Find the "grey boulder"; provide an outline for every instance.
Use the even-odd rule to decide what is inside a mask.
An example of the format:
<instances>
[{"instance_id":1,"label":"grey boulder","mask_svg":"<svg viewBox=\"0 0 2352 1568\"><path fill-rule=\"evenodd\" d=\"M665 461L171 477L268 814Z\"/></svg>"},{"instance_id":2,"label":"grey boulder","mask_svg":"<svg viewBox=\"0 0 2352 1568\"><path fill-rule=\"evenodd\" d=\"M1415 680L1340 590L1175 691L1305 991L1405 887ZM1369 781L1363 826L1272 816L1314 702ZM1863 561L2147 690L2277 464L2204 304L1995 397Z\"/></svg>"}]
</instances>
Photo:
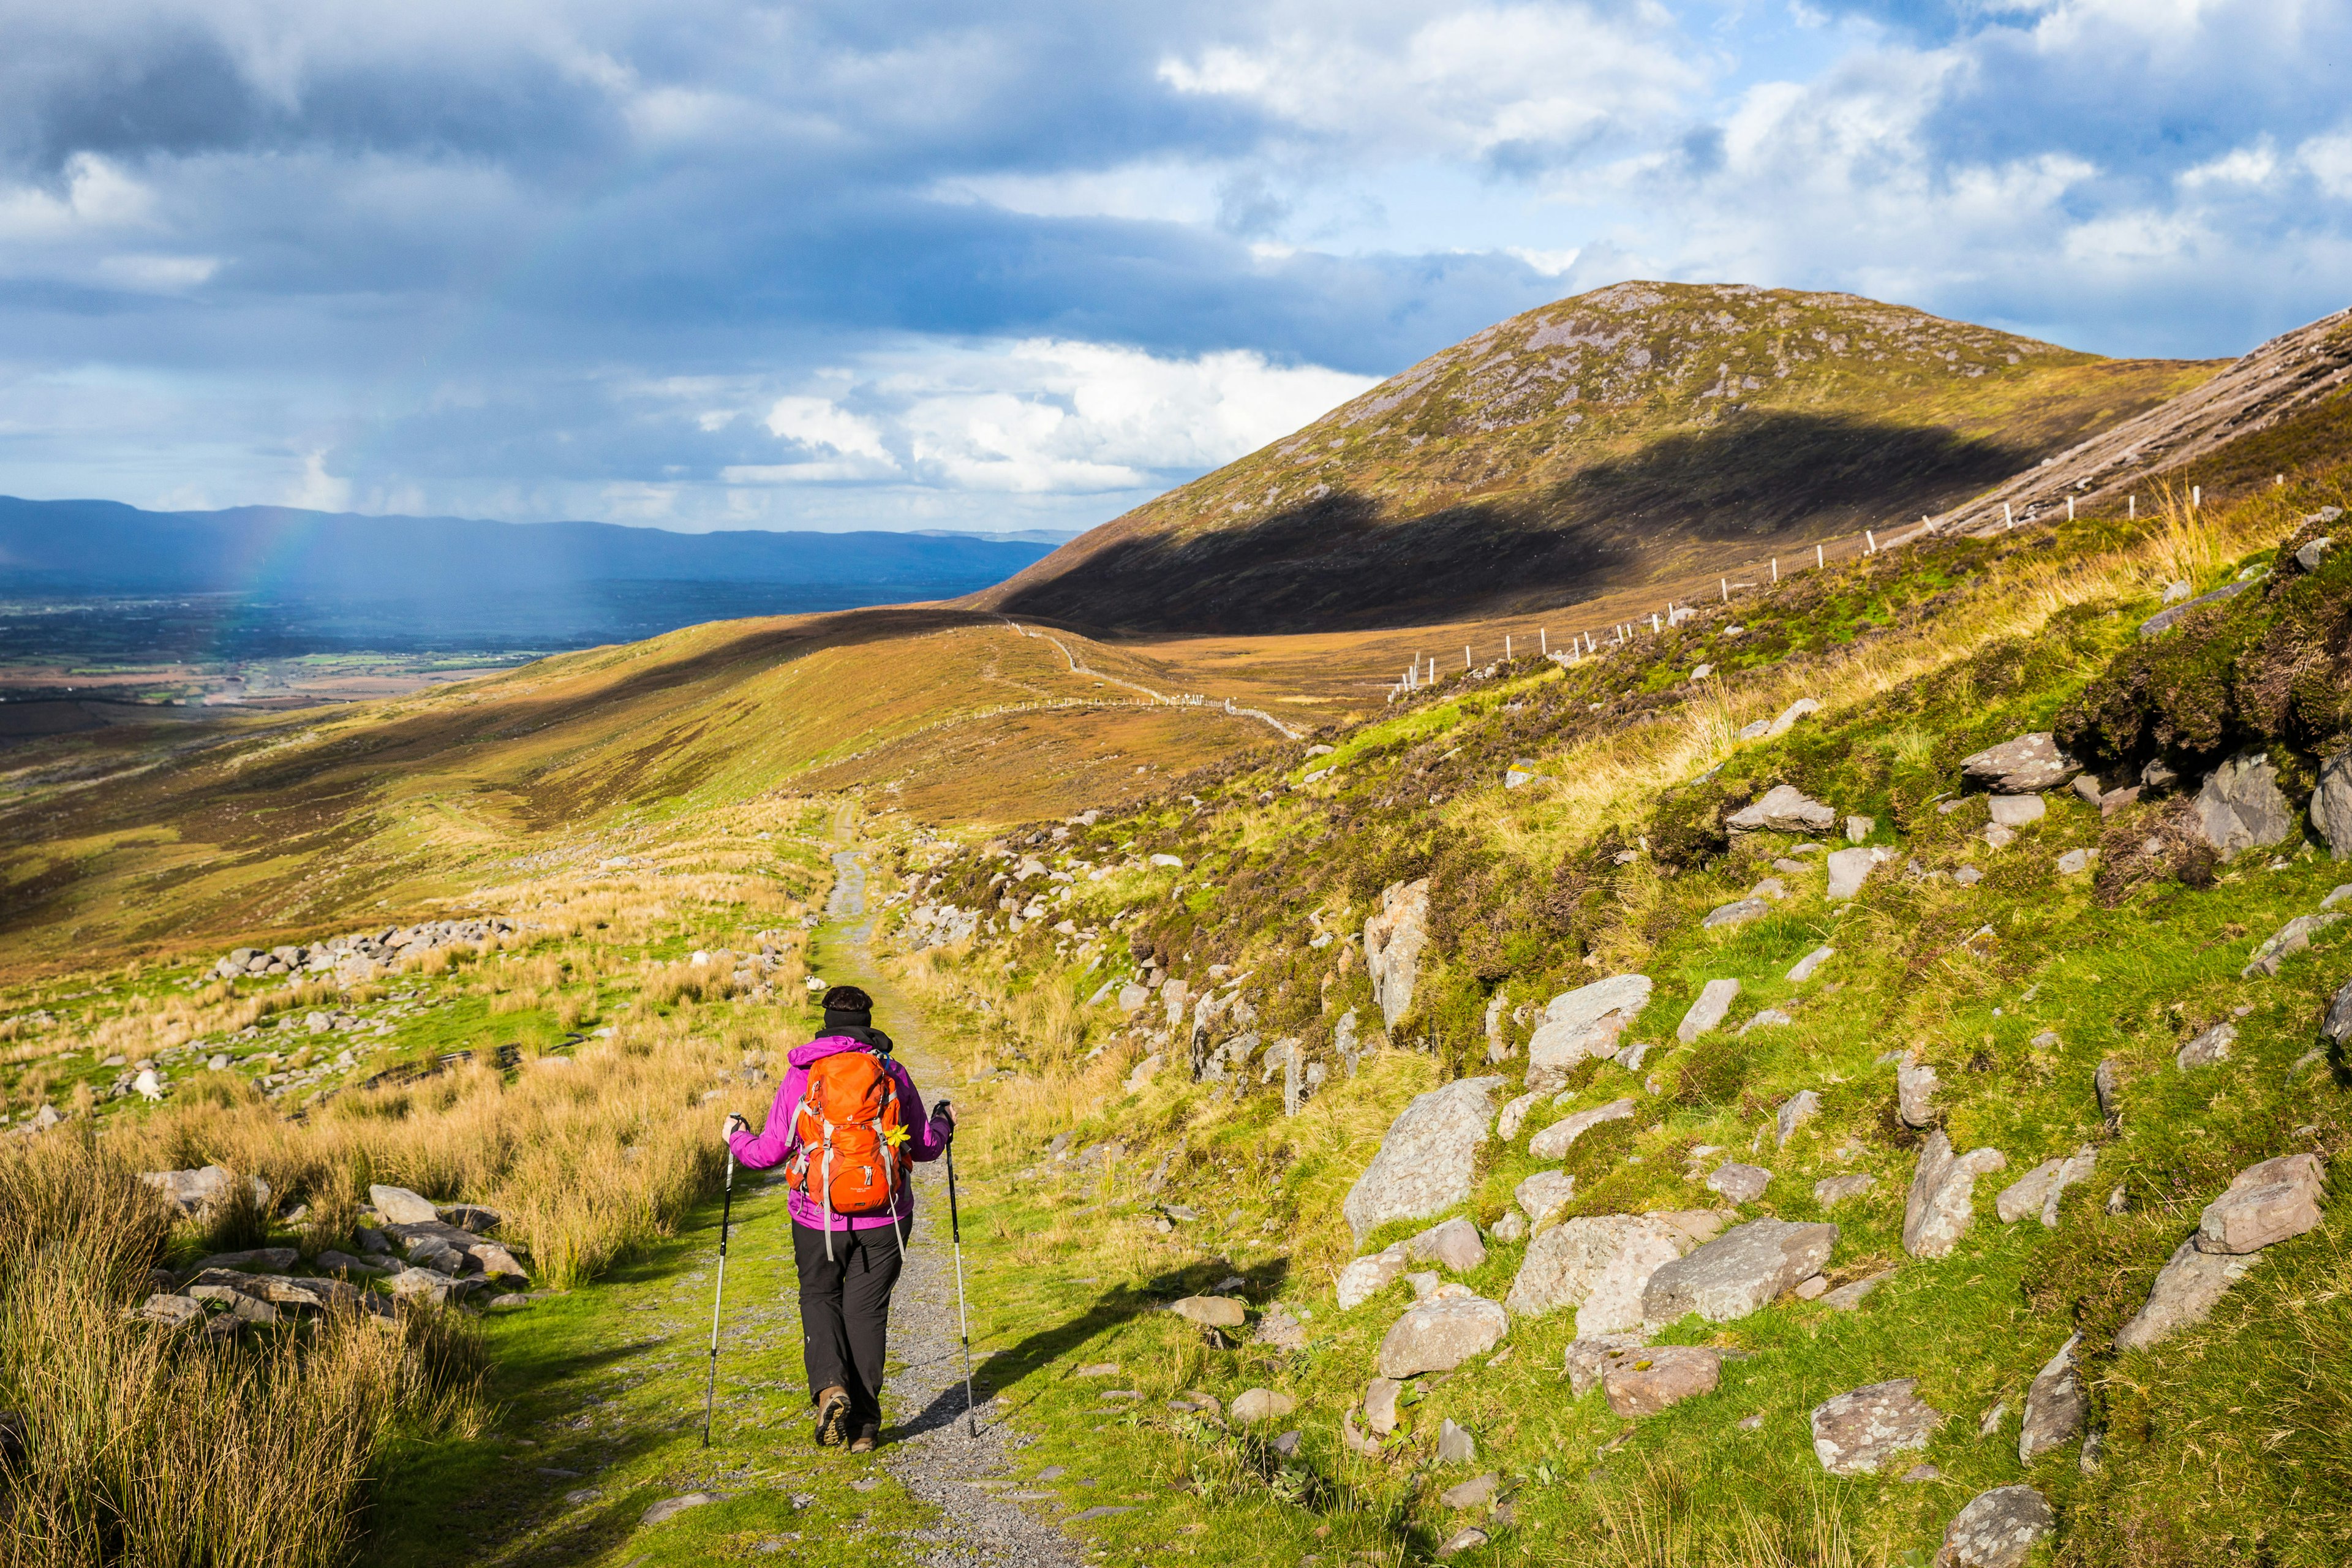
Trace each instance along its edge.
<instances>
[{"instance_id":1,"label":"grey boulder","mask_svg":"<svg viewBox=\"0 0 2352 1568\"><path fill-rule=\"evenodd\" d=\"M1408 1262L1438 1264L1454 1272L1468 1272L1486 1261L1486 1249L1475 1225L1467 1219L1456 1217L1412 1237L1401 1245Z\"/></svg>"},{"instance_id":2,"label":"grey boulder","mask_svg":"<svg viewBox=\"0 0 2352 1568\"><path fill-rule=\"evenodd\" d=\"M1829 831L1838 820L1831 807L1809 797L1792 785L1782 784L1774 787L1759 800L1725 818L1725 826L1735 833L1765 830L1790 833L1817 833Z\"/></svg>"},{"instance_id":3,"label":"grey boulder","mask_svg":"<svg viewBox=\"0 0 2352 1568\"><path fill-rule=\"evenodd\" d=\"M1534 1226L1540 1227L1574 1198L1574 1182L1572 1177L1561 1171L1548 1170L1536 1173L1521 1182L1514 1191L1514 1197Z\"/></svg>"},{"instance_id":4,"label":"grey boulder","mask_svg":"<svg viewBox=\"0 0 2352 1568\"><path fill-rule=\"evenodd\" d=\"M1811 1423L1814 1452L1822 1468L1833 1476L1876 1474L1895 1454L1924 1449L1933 1433L1948 1417L1916 1395L1916 1378L1903 1378L1859 1388L1824 1402L1811 1412Z\"/></svg>"},{"instance_id":5,"label":"grey boulder","mask_svg":"<svg viewBox=\"0 0 2352 1568\"><path fill-rule=\"evenodd\" d=\"M1706 1178L1705 1185L1736 1204L1751 1204L1762 1196L1771 1178L1771 1173L1760 1167L1731 1161L1719 1167Z\"/></svg>"},{"instance_id":6,"label":"grey boulder","mask_svg":"<svg viewBox=\"0 0 2352 1568\"><path fill-rule=\"evenodd\" d=\"M436 1223L440 1217L436 1206L428 1200L410 1190L394 1186L377 1184L370 1187L370 1203L390 1226Z\"/></svg>"},{"instance_id":7,"label":"grey boulder","mask_svg":"<svg viewBox=\"0 0 2352 1568\"><path fill-rule=\"evenodd\" d=\"M1502 1305L1449 1286L1407 1310L1391 1328L1379 1348L1378 1363L1381 1376L1399 1381L1425 1373L1449 1371L1471 1357L1486 1353L1500 1342L1507 1328L1507 1317Z\"/></svg>"},{"instance_id":8,"label":"grey boulder","mask_svg":"<svg viewBox=\"0 0 2352 1568\"><path fill-rule=\"evenodd\" d=\"M2247 965L2241 972L2241 978L2252 978L2257 973L2274 978L2286 958L2309 948L2313 937L2345 918L2338 912L2324 912L2295 917L2255 948Z\"/></svg>"},{"instance_id":9,"label":"grey boulder","mask_svg":"<svg viewBox=\"0 0 2352 1568\"><path fill-rule=\"evenodd\" d=\"M1572 1144L1587 1131L1607 1122L1630 1119L1634 1115L1634 1102L1629 1099L1620 1099L1599 1107L1575 1113L1537 1133L1530 1141L1529 1152L1536 1157L1548 1160L1562 1158Z\"/></svg>"},{"instance_id":10,"label":"grey boulder","mask_svg":"<svg viewBox=\"0 0 2352 1568\"><path fill-rule=\"evenodd\" d=\"M1703 1347L1664 1346L1612 1358L1601 1372L1601 1384L1611 1410L1622 1418L1639 1418L1654 1415L1684 1400L1714 1391L1720 1380L1721 1352Z\"/></svg>"},{"instance_id":11,"label":"grey boulder","mask_svg":"<svg viewBox=\"0 0 2352 1568\"><path fill-rule=\"evenodd\" d=\"M1935 1568L2024 1568L2034 1544L2055 1531L2055 1513L2033 1488L2014 1485L1991 1489L1976 1497L1950 1521L1935 1561Z\"/></svg>"},{"instance_id":12,"label":"grey boulder","mask_svg":"<svg viewBox=\"0 0 2352 1568\"><path fill-rule=\"evenodd\" d=\"M2183 1071L2228 1060L2238 1033L2233 1024L2223 1022L2206 1029L2179 1047L2176 1054L2176 1069Z\"/></svg>"},{"instance_id":13,"label":"grey boulder","mask_svg":"<svg viewBox=\"0 0 2352 1568\"><path fill-rule=\"evenodd\" d=\"M1932 1125L1935 1118L1933 1101L1940 1082L1933 1066L1915 1065L1906 1059L1897 1067L1898 1115L1905 1124L1916 1129L1925 1129Z\"/></svg>"},{"instance_id":14,"label":"grey boulder","mask_svg":"<svg viewBox=\"0 0 2352 1568\"><path fill-rule=\"evenodd\" d=\"M2195 1244L2201 1251L2216 1254L2244 1255L2309 1232L2321 1223L2320 1197L2324 1192L2325 1170L2317 1155L2306 1152L2261 1162L2238 1173L2225 1192L2203 1209Z\"/></svg>"},{"instance_id":15,"label":"grey boulder","mask_svg":"<svg viewBox=\"0 0 2352 1568\"><path fill-rule=\"evenodd\" d=\"M2007 1160L1999 1151L1986 1148L1956 1156L1947 1135L1939 1130L1930 1134L1923 1147L1906 1202L1903 1240L1906 1252L1918 1258L1948 1257L1973 1220L1973 1185L1978 1176L2002 1169Z\"/></svg>"},{"instance_id":16,"label":"grey boulder","mask_svg":"<svg viewBox=\"0 0 2352 1568\"><path fill-rule=\"evenodd\" d=\"M2193 818L2198 833L2227 861L2252 848L2265 847L2285 841L2294 827L2292 808L2277 786L2277 768L2261 752L2248 752L2222 763L2207 776L2194 802Z\"/></svg>"},{"instance_id":17,"label":"grey boulder","mask_svg":"<svg viewBox=\"0 0 2352 1568\"><path fill-rule=\"evenodd\" d=\"M2029 1464L2038 1456L2082 1435L2090 1407L2080 1379L2078 1355L2082 1335L2071 1336L2037 1374L2027 1394L2019 1443L2020 1462Z\"/></svg>"},{"instance_id":18,"label":"grey boulder","mask_svg":"<svg viewBox=\"0 0 2352 1568\"><path fill-rule=\"evenodd\" d=\"M2309 813L2314 826L2327 844L2335 860L2352 860L2352 747L2337 752L2322 766L2317 786L2309 804Z\"/></svg>"},{"instance_id":19,"label":"grey boulder","mask_svg":"<svg viewBox=\"0 0 2352 1568\"><path fill-rule=\"evenodd\" d=\"M2086 1143L2067 1158L2044 1161L2001 1192L1996 1199L1996 1213L2002 1224L2013 1224L2031 1215L2039 1214L2045 1227L2056 1227L2058 1206L2065 1190L2090 1176L2095 1162L2095 1150Z\"/></svg>"},{"instance_id":20,"label":"grey boulder","mask_svg":"<svg viewBox=\"0 0 2352 1568\"><path fill-rule=\"evenodd\" d=\"M1367 1234L1390 1220L1431 1218L1468 1201L1475 1174L1476 1156L1494 1120L1493 1093L1506 1083L1499 1076L1462 1079L1415 1098L1391 1124L1370 1164L1349 1190L1341 1208L1360 1246Z\"/></svg>"},{"instance_id":21,"label":"grey boulder","mask_svg":"<svg viewBox=\"0 0 2352 1568\"><path fill-rule=\"evenodd\" d=\"M1778 1146L1785 1147L1799 1128L1820 1113L1821 1102L1818 1091L1805 1089L1793 1096L1780 1107L1776 1121Z\"/></svg>"},{"instance_id":22,"label":"grey boulder","mask_svg":"<svg viewBox=\"0 0 2352 1568\"><path fill-rule=\"evenodd\" d=\"M1382 891L1381 910L1366 920L1363 946L1367 971L1386 1026L1392 1029L1410 1009L1417 982L1418 960L1427 942L1431 883L1424 878L1411 883L1394 883Z\"/></svg>"},{"instance_id":23,"label":"grey boulder","mask_svg":"<svg viewBox=\"0 0 2352 1568\"><path fill-rule=\"evenodd\" d=\"M1619 1035L1647 1005L1654 986L1649 977L1636 973L1606 978L1553 997L1528 1043L1530 1068L1564 1073L1592 1056L1614 1057Z\"/></svg>"},{"instance_id":24,"label":"grey boulder","mask_svg":"<svg viewBox=\"0 0 2352 1568\"><path fill-rule=\"evenodd\" d=\"M1643 1294L1643 1315L1647 1321L1668 1324L1693 1311L1715 1322L1745 1317L1822 1269L1835 1244L1839 1227L1830 1224L1798 1224L1766 1217L1739 1226L1685 1256L1659 1268L1648 1279Z\"/></svg>"},{"instance_id":25,"label":"grey boulder","mask_svg":"<svg viewBox=\"0 0 2352 1568\"><path fill-rule=\"evenodd\" d=\"M1861 1196L1875 1184L1876 1175L1866 1173L1856 1173L1822 1179L1815 1184L1813 1193L1816 1202L1825 1207Z\"/></svg>"},{"instance_id":26,"label":"grey boulder","mask_svg":"<svg viewBox=\"0 0 2352 1568\"><path fill-rule=\"evenodd\" d=\"M1740 982L1735 978L1721 978L1708 981L1693 1002L1676 1028L1677 1037L1685 1045L1720 1025L1740 990Z\"/></svg>"},{"instance_id":27,"label":"grey boulder","mask_svg":"<svg viewBox=\"0 0 2352 1568\"><path fill-rule=\"evenodd\" d=\"M1735 927L1763 918L1771 912L1770 905L1761 899L1746 898L1717 907L1704 918L1701 923L1702 930L1713 930Z\"/></svg>"},{"instance_id":28,"label":"grey boulder","mask_svg":"<svg viewBox=\"0 0 2352 1568\"><path fill-rule=\"evenodd\" d=\"M1393 1247L1381 1252L1354 1258L1340 1270L1336 1287L1337 1303L1341 1310L1351 1310L1395 1281L1406 1269L1407 1260L1401 1249Z\"/></svg>"},{"instance_id":29,"label":"grey boulder","mask_svg":"<svg viewBox=\"0 0 2352 1568\"><path fill-rule=\"evenodd\" d=\"M1830 852L1825 860L1828 876L1826 897L1832 902L1844 902L1855 898L1869 877L1882 862L1891 858L1891 852L1882 848L1865 847L1849 847ZM1809 966L1802 976L1791 971L1790 979L1801 981L1811 974ZM1803 963L1808 965L1816 961L1810 955Z\"/></svg>"},{"instance_id":30,"label":"grey boulder","mask_svg":"<svg viewBox=\"0 0 2352 1568\"><path fill-rule=\"evenodd\" d=\"M2113 1343L2118 1351L2147 1349L2186 1327L2203 1321L2222 1295L2258 1261L2258 1255L2211 1254L2200 1249L2194 1237L2181 1243L2157 1277L2143 1308L2117 1331Z\"/></svg>"},{"instance_id":31,"label":"grey boulder","mask_svg":"<svg viewBox=\"0 0 2352 1568\"><path fill-rule=\"evenodd\" d=\"M1964 758L1960 765L1964 781L1969 784L2000 795L2035 794L2062 786L2082 771L2082 764L2058 748L2052 731L2027 732Z\"/></svg>"}]
</instances>

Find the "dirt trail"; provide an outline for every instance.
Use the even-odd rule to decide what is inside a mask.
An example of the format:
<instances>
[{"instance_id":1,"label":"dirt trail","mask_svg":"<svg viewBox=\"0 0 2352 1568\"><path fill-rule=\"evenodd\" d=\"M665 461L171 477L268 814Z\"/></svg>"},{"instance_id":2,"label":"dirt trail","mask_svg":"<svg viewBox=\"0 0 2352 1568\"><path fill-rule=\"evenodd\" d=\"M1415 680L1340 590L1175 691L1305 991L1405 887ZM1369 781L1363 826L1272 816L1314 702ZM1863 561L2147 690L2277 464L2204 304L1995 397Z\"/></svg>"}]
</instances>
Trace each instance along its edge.
<instances>
[{"instance_id":1,"label":"dirt trail","mask_svg":"<svg viewBox=\"0 0 2352 1568\"><path fill-rule=\"evenodd\" d=\"M945 1163L916 1165L918 1216L904 1272L895 1293L890 1327L891 1370L885 1385L886 1442L880 1456L885 1468L914 1496L940 1509L945 1516L938 1529L908 1538L921 1551L918 1560L935 1568L1019 1568L1035 1564L1075 1568L1082 1561L1075 1544L1052 1523L991 1492L1009 1483L1012 1455L1022 1443L1017 1435L991 1420L992 1402L981 1377L978 1437L967 1424L953 1253L950 1247ZM929 1102L952 1090L946 1059L930 1047L928 1021L871 963L863 863L845 849L832 857L838 875L827 909L833 982L854 981L875 996L877 1017Z\"/></svg>"}]
</instances>

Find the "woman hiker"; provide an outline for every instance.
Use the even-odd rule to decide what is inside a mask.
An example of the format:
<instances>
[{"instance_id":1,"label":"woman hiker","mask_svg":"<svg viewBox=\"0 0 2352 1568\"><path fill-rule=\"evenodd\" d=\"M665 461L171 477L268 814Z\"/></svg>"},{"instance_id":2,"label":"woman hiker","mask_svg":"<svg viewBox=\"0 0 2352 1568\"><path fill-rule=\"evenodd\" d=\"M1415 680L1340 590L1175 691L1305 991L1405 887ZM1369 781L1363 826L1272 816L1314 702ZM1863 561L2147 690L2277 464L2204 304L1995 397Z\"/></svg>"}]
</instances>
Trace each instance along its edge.
<instances>
[{"instance_id":1,"label":"woman hiker","mask_svg":"<svg viewBox=\"0 0 2352 1568\"><path fill-rule=\"evenodd\" d=\"M834 986L823 997L824 1028L817 1037L788 1053L788 1068L761 1132L732 1131L727 1138L738 1163L751 1170L786 1165L807 1374L816 1413L814 1436L820 1446L848 1442L850 1452L870 1452L878 1439L889 1302L913 1224L914 1197L908 1162L929 1162L944 1152L954 1132L955 1115L944 1101L928 1117L911 1076L890 1057L891 1040L872 1026L870 996L855 986Z\"/></svg>"}]
</instances>

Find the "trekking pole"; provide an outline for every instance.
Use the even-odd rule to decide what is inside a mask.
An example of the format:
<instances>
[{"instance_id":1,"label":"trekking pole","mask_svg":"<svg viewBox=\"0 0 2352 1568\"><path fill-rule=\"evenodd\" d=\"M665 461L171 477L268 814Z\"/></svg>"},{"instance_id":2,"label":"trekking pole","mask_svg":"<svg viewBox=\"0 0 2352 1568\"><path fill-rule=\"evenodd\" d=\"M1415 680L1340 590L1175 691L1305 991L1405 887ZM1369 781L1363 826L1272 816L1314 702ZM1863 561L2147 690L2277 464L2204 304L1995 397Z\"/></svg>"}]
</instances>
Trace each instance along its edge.
<instances>
[{"instance_id":1,"label":"trekking pole","mask_svg":"<svg viewBox=\"0 0 2352 1568\"><path fill-rule=\"evenodd\" d=\"M706 1417L702 1446L706 1450L709 1447L718 1365L719 1329L730 1226L731 1222L731 1188L736 1162L730 1138L722 1204L722 1223L709 1352L709 1366L706 1394ZM739 1113L729 1117L730 1131L740 1128L748 1131L748 1122Z\"/></svg>"},{"instance_id":2,"label":"trekking pole","mask_svg":"<svg viewBox=\"0 0 2352 1568\"><path fill-rule=\"evenodd\" d=\"M951 1138L946 1152L950 1194L951 1230L959 1298L959 1316L967 1396L968 1432L973 1439L977 1438L976 1410L971 1380L968 1316L966 1310L954 1161Z\"/></svg>"}]
</instances>

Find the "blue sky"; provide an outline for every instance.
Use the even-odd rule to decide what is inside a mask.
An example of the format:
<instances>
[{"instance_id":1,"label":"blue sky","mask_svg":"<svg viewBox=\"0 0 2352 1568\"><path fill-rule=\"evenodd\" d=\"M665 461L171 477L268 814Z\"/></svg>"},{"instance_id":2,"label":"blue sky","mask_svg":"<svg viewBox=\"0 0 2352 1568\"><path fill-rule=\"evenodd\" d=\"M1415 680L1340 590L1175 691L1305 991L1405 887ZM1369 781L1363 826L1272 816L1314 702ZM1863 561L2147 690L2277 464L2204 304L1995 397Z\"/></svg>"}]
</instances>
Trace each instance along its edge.
<instances>
[{"instance_id":1,"label":"blue sky","mask_svg":"<svg viewBox=\"0 0 2352 1568\"><path fill-rule=\"evenodd\" d=\"M2300 0L1596 0L1590 4L966 4L603 0L572 5L0 0L0 492L195 508L259 501L523 520L575 517L680 527L1082 529L1288 431L1383 375L1512 312L1630 276L1851 290L2114 354L2224 355L2352 301L2352 6Z\"/></svg>"}]
</instances>

